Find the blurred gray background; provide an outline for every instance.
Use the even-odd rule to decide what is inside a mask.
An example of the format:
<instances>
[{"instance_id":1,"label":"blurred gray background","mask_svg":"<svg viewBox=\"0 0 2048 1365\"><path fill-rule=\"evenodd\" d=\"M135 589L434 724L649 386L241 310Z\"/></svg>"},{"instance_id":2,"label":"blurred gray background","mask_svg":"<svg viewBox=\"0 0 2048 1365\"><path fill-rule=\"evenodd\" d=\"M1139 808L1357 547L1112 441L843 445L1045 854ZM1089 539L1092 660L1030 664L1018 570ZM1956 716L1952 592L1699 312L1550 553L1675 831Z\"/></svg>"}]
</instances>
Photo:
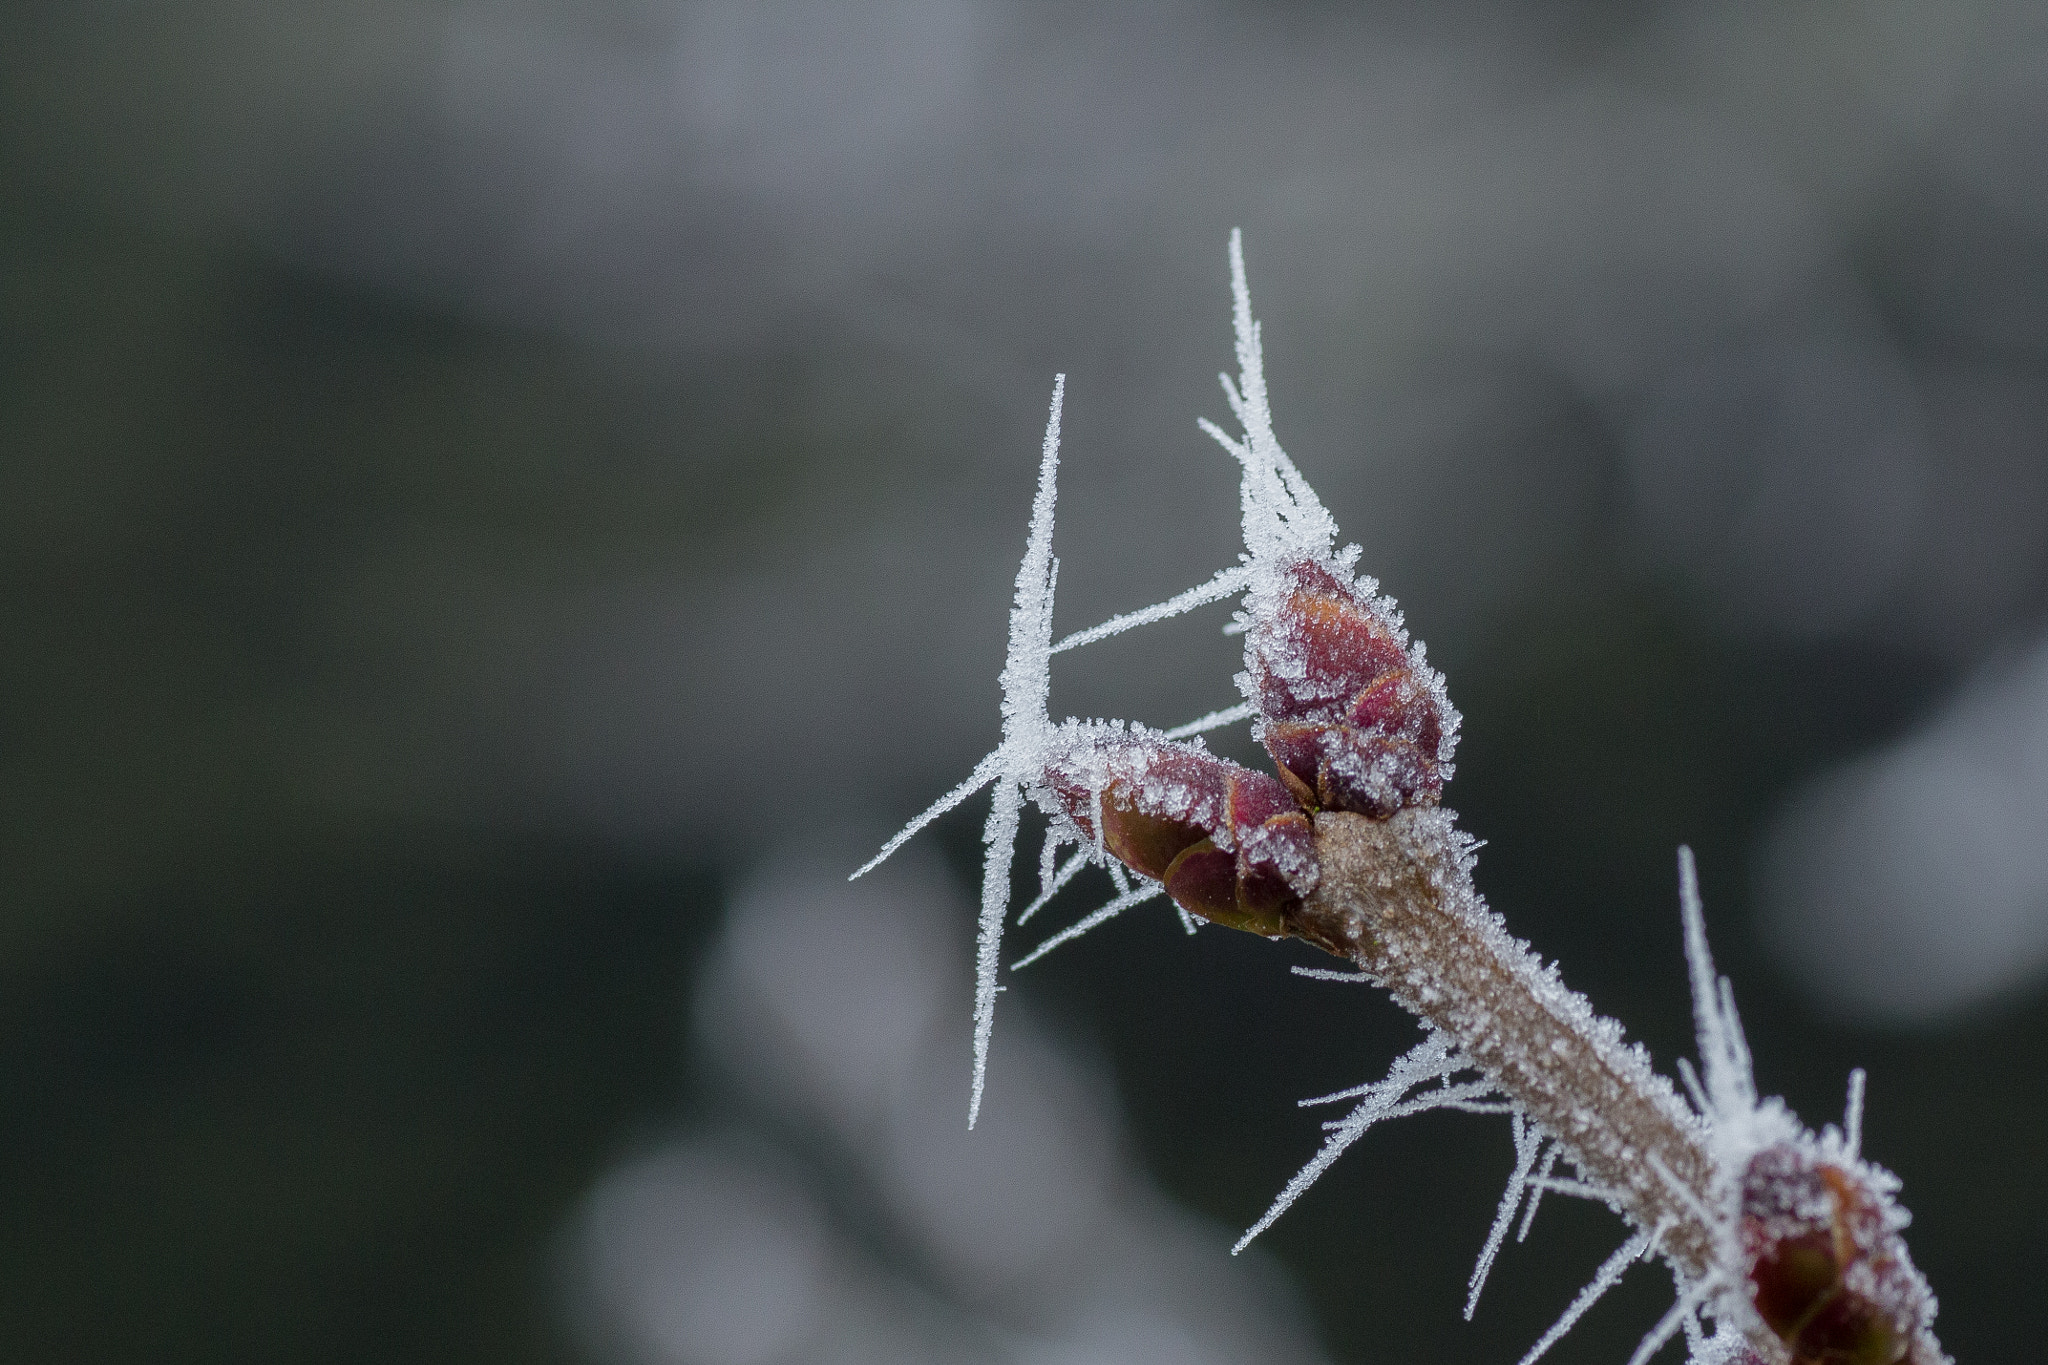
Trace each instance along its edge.
<instances>
[{"instance_id":1,"label":"blurred gray background","mask_svg":"<svg viewBox=\"0 0 2048 1365\"><path fill-rule=\"evenodd\" d=\"M2048 11L2016 2L1022 4L475 0L298 7L86 1L8 7L0 75L0 1335L23 1360L84 1361L1459 1361L1516 1359L1619 1236L1604 1214L1549 1205L1528 1247L1510 1247L1471 1326L1456 1311L1512 1150L1498 1121L1439 1114L1371 1135L1245 1259L1224 1253L1321 1137L1293 1100L1373 1077L1412 1028L1381 999L1288 976L1306 955L1140 911L1014 981L981 1130L963 1137L976 809L943 822L884 894L835 879L993 743L1001 639L1052 373L1069 373L1059 549L1063 630L1188 587L1236 552L1234 472L1193 421L1224 416L1228 229L1243 226L1282 438L1444 669L1467 724L1449 801L1487 844L1478 880L1499 910L1665 1062L1689 1048L1672 850L1691 842L1767 1086L1816 1122L1836 1116L1848 1067L1872 1070L1867 1150L1900 1173L1949 1348L1966 1363L2028 1354L2048 1190ZM1231 701L1236 649L1215 609L1059 660L1054 711L1174 723ZM1643 1273L1552 1357L1621 1359L1667 1292Z\"/></svg>"}]
</instances>

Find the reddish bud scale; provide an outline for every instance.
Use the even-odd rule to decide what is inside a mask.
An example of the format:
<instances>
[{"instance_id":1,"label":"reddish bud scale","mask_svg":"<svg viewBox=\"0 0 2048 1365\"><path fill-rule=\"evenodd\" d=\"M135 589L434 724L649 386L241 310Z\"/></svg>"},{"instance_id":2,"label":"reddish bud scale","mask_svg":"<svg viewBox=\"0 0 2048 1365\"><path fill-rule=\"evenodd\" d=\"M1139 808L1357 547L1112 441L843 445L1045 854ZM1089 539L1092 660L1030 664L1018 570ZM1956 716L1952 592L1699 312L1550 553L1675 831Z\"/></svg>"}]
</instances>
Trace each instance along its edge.
<instances>
[{"instance_id":1,"label":"reddish bud scale","mask_svg":"<svg viewBox=\"0 0 2048 1365\"><path fill-rule=\"evenodd\" d=\"M1314 829L1281 782L1195 748L1144 734L1091 734L1047 763L1042 782L1087 840L1099 838L1107 851L1138 873L1162 882L1168 894L1187 911L1213 922L1269 936L1287 934L1287 916L1315 886Z\"/></svg>"},{"instance_id":2,"label":"reddish bud scale","mask_svg":"<svg viewBox=\"0 0 2048 1365\"><path fill-rule=\"evenodd\" d=\"M1351 811L1384 820L1405 807L1437 804L1446 774L1443 749L1448 725L1441 698L1429 680L1419 676L1400 631L1382 607L1316 563L1304 562L1289 568L1278 609L1255 621L1248 634L1247 653L1254 702L1260 713L1259 735L1292 793L1307 807Z\"/></svg>"},{"instance_id":3,"label":"reddish bud scale","mask_svg":"<svg viewBox=\"0 0 2048 1365\"><path fill-rule=\"evenodd\" d=\"M1793 1365L1890 1365L1908 1358L1927 1302L1924 1289L1910 1266L1883 1197L1854 1169L1816 1159L1782 1144L1765 1149L1751 1160L1743 1179L1741 1231L1753 1302L1761 1319L1788 1347Z\"/></svg>"}]
</instances>

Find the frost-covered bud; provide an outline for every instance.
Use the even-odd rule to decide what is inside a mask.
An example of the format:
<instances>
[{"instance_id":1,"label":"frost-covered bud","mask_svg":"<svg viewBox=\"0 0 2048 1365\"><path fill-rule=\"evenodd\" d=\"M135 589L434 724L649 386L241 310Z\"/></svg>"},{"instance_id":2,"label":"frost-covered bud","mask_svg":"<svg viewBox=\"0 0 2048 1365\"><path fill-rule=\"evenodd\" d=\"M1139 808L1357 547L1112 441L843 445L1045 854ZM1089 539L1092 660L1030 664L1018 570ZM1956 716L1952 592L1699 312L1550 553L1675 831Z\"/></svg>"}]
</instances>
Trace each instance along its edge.
<instances>
[{"instance_id":1,"label":"frost-covered bud","mask_svg":"<svg viewBox=\"0 0 2048 1365\"><path fill-rule=\"evenodd\" d=\"M1383 603L1361 593L1315 562L1301 562L1288 569L1275 605L1253 612L1246 643L1251 699L1259 710L1258 736L1277 764L1283 780L1304 805L1386 818L1406 807L1436 804L1442 794L1456 722L1436 675L1411 654L1404 632Z\"/></svg>"},{"instance_id":2,"label":"frost-covered bud","mask_svg":"<svg viewBox=\"0 0 2048 1365\"><path fill-rule=\"evenodd\" d=\"M1899 1232L1906 1219L1876 1182L1887 1177L1858 1163L1835 1164L1786 1143L1761 1150L1748 1164L1742 1182L1741 1234L1753 1304L1764 1323L1787 1344L1794 1365L1890 1365L1908 1359L1933 1311L1932 1299L1908 1259Z\"/></svg>"},{"instance_id":3,"label":"frost-covered bud","mask_svg":"<svg viewBox=\"0 0 2048 1365\"><path fill-rule=\"evenodd\" d=\"M1131 869L1163 883L1168 894L1187 911L1212 922L1270 936L1286 934L1286 914L1316 887L1314 829L1281 782L1198 749L1144 733L1089 728L1076 731L1046 765L1041 784L1086 839L1095 840Z\"/></svg>"}]
</instances>

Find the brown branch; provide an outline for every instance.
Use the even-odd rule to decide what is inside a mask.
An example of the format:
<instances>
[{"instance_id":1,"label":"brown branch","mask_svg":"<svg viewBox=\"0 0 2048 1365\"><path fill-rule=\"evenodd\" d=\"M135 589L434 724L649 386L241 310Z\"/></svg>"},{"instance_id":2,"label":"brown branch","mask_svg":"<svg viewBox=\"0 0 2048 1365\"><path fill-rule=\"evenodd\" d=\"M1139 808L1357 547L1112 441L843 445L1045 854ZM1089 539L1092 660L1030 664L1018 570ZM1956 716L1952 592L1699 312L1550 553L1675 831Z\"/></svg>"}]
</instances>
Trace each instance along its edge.
<instances>
[{"instance_id":1,"label":"brown branch","mask_svg":"<svg viewBox=\"0 0 2048 1365\"><path fill-rule=\"evenodd\" d=\"M1396 1002L1447 1034L1465 1057L1559 1144L1585 1177L1610 1192L1619 1210L1642 1230L1663 1229L1657 1245L1692 1280L1709 1274L1716 1263L1715 1233L1703 1215L1711 1205L1713 1165L1700 1124L1639 1046L1623 1043L1620 1029L1563 984L1524 943L1511 937L1472 887L1467 841L1455 829L1448 811L1413 807L1383 821L1331 811L1315 817L1320 885L1291 918L1290 930L1320 948L1353 961L1385 985ZM1771 1337L1757 1346L1782 1359L1782 1346Z\"/></svg>"}]
</instances>

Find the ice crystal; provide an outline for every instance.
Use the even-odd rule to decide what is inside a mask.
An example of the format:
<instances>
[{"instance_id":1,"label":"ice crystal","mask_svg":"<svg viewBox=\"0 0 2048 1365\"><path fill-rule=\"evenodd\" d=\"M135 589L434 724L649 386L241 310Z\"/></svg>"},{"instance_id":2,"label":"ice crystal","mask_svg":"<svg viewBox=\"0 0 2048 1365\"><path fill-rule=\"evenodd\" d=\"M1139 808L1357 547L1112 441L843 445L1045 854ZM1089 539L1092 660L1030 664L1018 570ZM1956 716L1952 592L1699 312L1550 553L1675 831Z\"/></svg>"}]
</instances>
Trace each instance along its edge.
<instances>
[{"instance_id":1,"label":"ice crystal","mask_svg":"<svg viewBox=\"0 0 2048 1365\"><path fill-rule=\"evenodd\" d=\"M1524 1115L1517 1113L1513 1116L1511 1130L1517 1158L1497 1210L1496 1216L1468 1283L1469 1292L1464 1308L1464 1318L1471 1320L1490 1270L1518 1210L1543 1143L1542 1135Z\"/></svg>"},{"instance_id":2,"label":"ice crystal","mask_svg":"<svg viewBox=\"0 0 2048 1365\"><path fill-rule=\"evenodd\" d=\"M1592 1305L1619 1281L1631 1264L1644 1256L1655 1245L1655 1230L1638 1233L1630 1238L1597 1269L1592 1280L1582 1289L1560 1317L1521 1359L1518 1365L1532 1365L1561 1340Z\"/></svg>"},{"instance_id":3,"label":"ice crystal","mask_svg":"<svg viewBox=\"0 0 2048 1365\"><path fill-rule=\"evenodd\" d=\"M1344 1152L1377 1122L1432 1108L1456 1107L1462 1102L1478 1100L1492 1094L1492 1086L1481 1084L1446 1088L1410 1101L1409 1093L1431 1081L1446 1080L1468 1065L1458 1057L1450 1040L1433 1029L1423 1041L1394 1062L1384 1080L1301 1103L1311 1105L1360 1096L1354 1110L1335 1126L1320 1152L1290 1180L1269 1209L1233 1246L1233 1254L1240 1252L1285 1212Z\"/></svg>"},{"instance_id":4,"label":"ice crystal","mask_svg":"<svg viewBox=\"0 0 2048 1365\"><path fill-rule=\"evenodd\" d=\"M1698 1049L1705 1082L1695 1099L1712 1132L1725 1141L1739 1141L1748 1132L1757 1108L1751 1056L1736 1013L1730 981L1716 974L1706 935L1695 861L1689 848L1679 849L1681 910L1685 948L1693 997Z\"/></svg>"},{"instance_id":5,"label":"ice crystal","mask_svg":"<svg viewBox=\"0 0 2048 1365\"><path fill-rule=\"evenodd\" d=\"M879 864L927 824L993 781L996 787L982 837L985 851L978 934L973 1029L973 1067L968 1126L976 1123L985 1087L988 1051L992 1035L1001 939L1007 913L1011 868L1023 801L1042 769L1053 736L1046 709L1050 685L1051 635L1057 568L1052 552L1064 374L1055 378L1024 557L1018 572L1001 683L1002 742L965 780L927 808L852 875L855 879Z\"/></svg>"},{"instance_id":6,"label":"ice crystal","mask_svg":"<svg viewBox=\"0 0 2048 1365\"><path fill-rule=\"evenodd\" d=\"M1053 935L1012 965L1014 970L1033 963L1055 948L1084 934L1127 909L1163 894L1165 889L1161 883L1148 882L1124 891L1107 903L1067 928Z\"/></svg>"}]
</instances>

